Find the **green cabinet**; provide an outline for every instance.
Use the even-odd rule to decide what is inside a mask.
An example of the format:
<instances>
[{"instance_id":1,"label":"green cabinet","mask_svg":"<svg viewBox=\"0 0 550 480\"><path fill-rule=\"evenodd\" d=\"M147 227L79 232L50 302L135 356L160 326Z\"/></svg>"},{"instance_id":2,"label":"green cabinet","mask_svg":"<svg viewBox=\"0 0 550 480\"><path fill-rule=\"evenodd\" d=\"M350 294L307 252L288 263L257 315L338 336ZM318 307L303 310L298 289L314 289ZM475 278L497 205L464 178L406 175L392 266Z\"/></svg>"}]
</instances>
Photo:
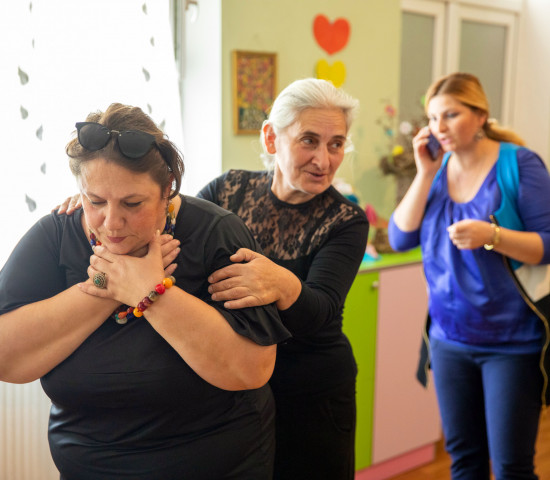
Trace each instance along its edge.
<instances>
[{"instance_id":1,"label":"green cabinet","mask_svg":"<svg viewBox=\"0 0 550 480\"><path fill-rule=\"evenodd\" d=\"M356 462L356 471L371 465L372 447L374 380L376 344L376 325L378 298L378 272L360 273L356 278L345 302L343 328L351 343L358 367L358 374L356 387L357 397Z\"/></svg>"}]
</instances>

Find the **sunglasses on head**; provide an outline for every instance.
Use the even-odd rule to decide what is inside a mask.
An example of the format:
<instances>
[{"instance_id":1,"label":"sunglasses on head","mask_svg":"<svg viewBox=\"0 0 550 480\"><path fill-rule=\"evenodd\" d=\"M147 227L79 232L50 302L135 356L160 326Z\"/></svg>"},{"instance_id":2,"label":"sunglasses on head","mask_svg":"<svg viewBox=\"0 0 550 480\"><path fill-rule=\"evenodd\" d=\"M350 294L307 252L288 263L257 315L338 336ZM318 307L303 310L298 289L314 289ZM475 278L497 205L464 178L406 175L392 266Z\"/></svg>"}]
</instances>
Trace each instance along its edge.
<instances>
[{"instance_id":1,"label":"sunglasses on head","mask_svg":"<svg viewBox=\"0 0 550 480\"><path fill-rule=\"evenodd\" d=\"M119 149L124 156L134 159L142 157L147 154L155 143L155 139L153 135L139 130L126 130L122 131L112 130L96 122L78 122L74 125L77 129L78 140L81 146L90 151L97 151L103 149L114 135L118 144Z\"/></svg>"}]
</instances>

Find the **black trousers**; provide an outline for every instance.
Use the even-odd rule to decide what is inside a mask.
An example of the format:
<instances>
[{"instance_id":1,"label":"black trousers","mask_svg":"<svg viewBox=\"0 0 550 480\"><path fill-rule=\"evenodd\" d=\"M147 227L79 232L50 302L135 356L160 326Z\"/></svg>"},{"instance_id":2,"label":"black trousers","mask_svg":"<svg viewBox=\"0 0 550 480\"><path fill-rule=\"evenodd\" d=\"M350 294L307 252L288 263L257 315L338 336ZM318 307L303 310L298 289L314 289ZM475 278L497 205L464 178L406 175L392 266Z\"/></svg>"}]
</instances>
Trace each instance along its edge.
<instances>
[{"instance_id":1,"label":"black trousers","mask_svg":"<svg viewBox=\"0 0 550 480\"><path fill-rule=\"evenodd\" d=\"M276 401L276 446L274 480L353 480L355 473L354 458L356 417L355 380L322 397L278 397L275 393Z\"/></svg>"}]
</instances>

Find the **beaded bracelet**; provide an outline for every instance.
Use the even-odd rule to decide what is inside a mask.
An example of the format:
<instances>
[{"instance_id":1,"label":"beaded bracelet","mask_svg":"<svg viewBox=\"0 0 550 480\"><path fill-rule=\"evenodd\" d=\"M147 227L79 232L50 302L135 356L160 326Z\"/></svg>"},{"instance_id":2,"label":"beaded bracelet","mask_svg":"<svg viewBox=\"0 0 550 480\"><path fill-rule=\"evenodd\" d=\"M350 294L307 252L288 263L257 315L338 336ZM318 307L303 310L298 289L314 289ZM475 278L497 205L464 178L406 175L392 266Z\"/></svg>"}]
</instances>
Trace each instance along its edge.
<instances>
[{"instance_id":1,"label":"beaded bracelet","mask_svg":"<svg viewBox=\"0 0 550 480\"><path fill-rule=\"evenodd\" d=\"M162 283L156 285L154 290L153 290L135 307L131 307L123 306L118 310L114 314L116 322L120 324L125 324L129 320L143 316L143 312L158 299L160 295L164 294L166 289L171 288L176 282L175 277L171 276L163 279Z\"/></svg>"}]
</instances>

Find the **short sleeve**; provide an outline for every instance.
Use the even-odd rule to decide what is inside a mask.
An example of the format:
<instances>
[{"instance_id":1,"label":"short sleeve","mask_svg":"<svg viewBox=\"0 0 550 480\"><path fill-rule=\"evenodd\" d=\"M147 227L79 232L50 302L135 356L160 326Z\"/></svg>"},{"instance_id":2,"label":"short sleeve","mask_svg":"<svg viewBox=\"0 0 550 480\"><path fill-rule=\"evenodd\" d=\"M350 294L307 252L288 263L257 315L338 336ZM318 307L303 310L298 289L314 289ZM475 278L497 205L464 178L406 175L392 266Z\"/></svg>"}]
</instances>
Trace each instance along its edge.
<instances>
[{"instance_id":1,"label":"short sleeve","mask_svg":"<svg viewBox=\"0 0 550 480\"><path fill-rule=\"evenodd\" d=\"M223 302L214 302L208 299L207 303L215 307L221 313L236 332L250 339L260 345L270 345L282 342L290 337L290 333L284 326L280 318L275 304L239 309L227 309L223 307ZM257 251L258 247L252 236L242 221L235 214L229 214L222 217L212 230L205 243L205 263L208 275L219 269L231 264L229 257L235 253L239 248L246 248Z\"/></svg>"},{"instance_id":2,"label":"short sleeve","mask_svg":"<svg viewBox=\"0 0 550 480\"><path fill-rule=\"evenodd\" d=\"M23 236L14 249L0 273L0 315L25 305L49 298L57 294L65 288L65 278L59 266L59 238L57 226L51 215L41 219Z\"/></svg>"}]
</instances>

